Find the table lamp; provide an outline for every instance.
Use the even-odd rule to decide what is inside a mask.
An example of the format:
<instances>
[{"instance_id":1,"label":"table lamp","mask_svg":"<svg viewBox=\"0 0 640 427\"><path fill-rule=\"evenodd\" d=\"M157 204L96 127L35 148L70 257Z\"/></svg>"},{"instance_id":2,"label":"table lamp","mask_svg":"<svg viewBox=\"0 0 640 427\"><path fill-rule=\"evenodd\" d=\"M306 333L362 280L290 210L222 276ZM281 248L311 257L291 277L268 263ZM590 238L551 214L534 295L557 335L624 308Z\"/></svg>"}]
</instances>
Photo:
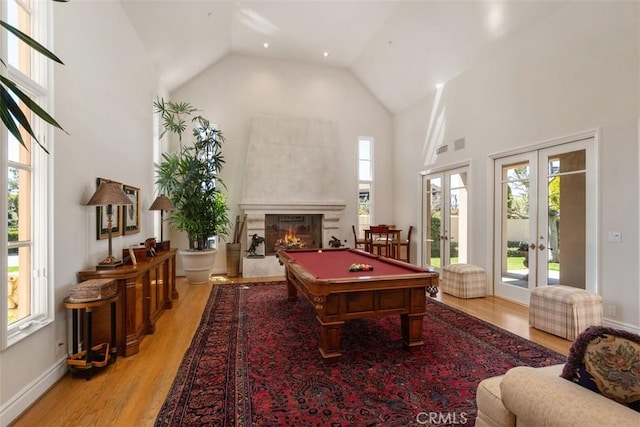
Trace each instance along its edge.
<instances>
[{"instance_id":1,"label":"table lamp","mask_svg":"<svg viewBox=\"0 0 640 427\"><path fill-rule=\"evenodd\" d=\"M164 211L173 210L174 206L170 199L163 195L159 195L153 202L148 210L159 210L161 217L161 224L160 243L164 242L163 235L163 231Z\"/></svg>"},{"instance_id":2,"label":"table lamp","mask_svg":"<svg viewBox=\"0 0 640 427\"><path fill-rule=\"evenodd\" d=\"M106 206L108 235L108 256L95 267L98 268L114 268L123 264L122 260L117 259L112 255L112 251L113 205L129 205L134 203L122 189L121 184L110 182L102 182L87 204L87 205Z\"/></svg>"}]
</instances>

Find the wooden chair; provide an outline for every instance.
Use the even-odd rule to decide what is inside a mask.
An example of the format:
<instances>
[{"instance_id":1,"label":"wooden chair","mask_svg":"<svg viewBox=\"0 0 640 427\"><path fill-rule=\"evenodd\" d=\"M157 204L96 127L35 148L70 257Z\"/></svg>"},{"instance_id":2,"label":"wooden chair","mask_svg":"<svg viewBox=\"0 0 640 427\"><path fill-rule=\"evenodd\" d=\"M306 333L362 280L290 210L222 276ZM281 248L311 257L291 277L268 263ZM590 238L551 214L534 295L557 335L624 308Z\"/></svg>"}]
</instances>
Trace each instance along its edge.
<instances>
[{"instance_id":1,"label":"wooden chair","mask_svg":"<svg viewBox=\"0 0 640 427\"><path fill-rule=\"evenodd\" d=\"M401 258L402 254L397 254L396 259L399 259L408 263L412 262L411 261L411 237L414 226L410 226L408 230L407 237L407 239L400 242L400 249L402 252L402 248L406 248L405 252L406 256L406 258Z\"/></svg>"},{"instance_id":2,"label":"wooden chair","mask_svg":"<svg viewBox=\"0 0 640 427\"><path fill-rule=\"evenodd\" d=\"M366 250L366 243L367 243L365 239L359 239L355 228L355 225L352 225L352 230L354 238L354 248L357 249L361 249Z\"/></svg>"},{"instance_id":3,"label":"wooden chair","mask_svg":"<svg viewBox=\"0 0 640 427\"><path fill-rule=\"evenodd\" d=\"M390 236L388 226L370 226L368 237L366 243L366 250L371 253L388 257L392 257L392 239Z\"/></svg>"}]
</instances>

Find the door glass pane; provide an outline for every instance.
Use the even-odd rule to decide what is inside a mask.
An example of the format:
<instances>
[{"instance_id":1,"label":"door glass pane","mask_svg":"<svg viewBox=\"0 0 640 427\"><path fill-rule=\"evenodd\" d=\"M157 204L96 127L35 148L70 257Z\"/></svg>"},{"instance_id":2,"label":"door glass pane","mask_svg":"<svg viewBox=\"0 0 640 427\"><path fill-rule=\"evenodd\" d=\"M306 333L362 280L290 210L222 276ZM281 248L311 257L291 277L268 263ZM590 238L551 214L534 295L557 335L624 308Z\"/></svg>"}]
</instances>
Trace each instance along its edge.
<instances>
[{"instance_id":1,"label":"door glass pane","mask_svg":"<svg viewBox=\"0 0 640 427\"><path fill-rule=\"evenodd\" d=\"M449 243L449 264L467 263L467 246L468 248L467 235L468 205L467 200L467 190L466 186L467 176L466 172L461 172L450 175L450 195L449 218L450 230L448 238L444 241Z\"/></svg>"},{"instance_id":2,"label":"door glass pane","mask_svg":"<svg viewBox=\"0 0 640 427\"><path fill-rule=\"evenodd\" d=\"M427 200L428 219L425 225L427 241L426 243L425 260L426 264L439 268L442 266L441 259L441 249L442 211L442 182L441 178L427 179L427 192L426 196Z\"/></svg>"},{"instance_id":3,"label":"door glass pane","mask_svg":"<svg viewBox=\"0 0 640 427\"><path fill-rule=\"evenodd\" d=\"M528 260L529 254L529 219L530 215L529 198L529 184L530 170L528 162L506 165L502 167L502 182L501 201L502 211L501 272L503 283L528 288L529 264Z\"/></svg>"},{"instance_id":4,"label":"door glass pane","mask_svg":"<svg viewBox=\"0 0 640 427\"><path fill-rule=\"evenodd\" d=\"M585 272L586 246L586 177L585 168L586 162L585 149L553 156L548 158L548 229L547 240L548 244L547 253L543 257L539 252L539 262L545 262L547 271L547 284L551 285L560 283L571 286L579 287L584 289L586 284Z\"/></svg>"}]
</instances>

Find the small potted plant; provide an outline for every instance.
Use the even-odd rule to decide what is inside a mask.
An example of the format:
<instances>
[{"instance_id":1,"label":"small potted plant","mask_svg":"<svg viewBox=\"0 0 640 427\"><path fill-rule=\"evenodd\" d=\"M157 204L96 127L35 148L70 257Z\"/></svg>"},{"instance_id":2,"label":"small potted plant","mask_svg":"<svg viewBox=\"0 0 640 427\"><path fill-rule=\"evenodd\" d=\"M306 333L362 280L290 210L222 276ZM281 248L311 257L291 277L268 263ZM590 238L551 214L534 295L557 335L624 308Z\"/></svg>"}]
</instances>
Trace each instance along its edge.
<instances>
[{"instance_id":1,"label":"small potted plant","mask_svg":"<svg viewBox=\"0 0 640 427\"><path fill-rule=\"evenodd\" d=\"M159 99L154 102L155 111L161 114L163 133L170 132L178 135L180 145L177 153L163 153L161 162L156 165L156 184L160 192L167 195L175 207L168 221L176 229L187 233L190 249L180 251L184 271L188 281L194 283L208 283L217 250L211 248L209 242L211 237L216 236L222 237L226 236L230 223L228 215L229 209L224 191L224 184L219 176L224 161L221 151L222 145L225 141L222 132L212 126L208 120L199 115L192 117L193 129L193 145L182 146L182 135L187 127L187 121L197 110L188 103L178 103Z\"/></svg>"}]
</instances>

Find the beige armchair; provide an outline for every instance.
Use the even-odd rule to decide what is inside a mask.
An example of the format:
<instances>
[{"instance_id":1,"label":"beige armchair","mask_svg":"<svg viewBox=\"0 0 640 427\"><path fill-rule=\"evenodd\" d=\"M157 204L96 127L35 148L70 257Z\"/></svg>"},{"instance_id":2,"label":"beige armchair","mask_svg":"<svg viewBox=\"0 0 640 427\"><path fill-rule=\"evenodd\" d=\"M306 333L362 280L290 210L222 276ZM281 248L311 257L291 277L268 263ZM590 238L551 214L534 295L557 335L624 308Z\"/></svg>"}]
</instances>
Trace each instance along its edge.
<instances>
[{"instance_id":1,"label":"beige armchair","mask_svg":"<svg viewBox=\"0 0 640 427\"><path fill-rule=\"evenodd\" d=\"M504 375L483 380L478 387L476 398L478 408L476 426L481 427L532 426L561 427L640 426L640 413L636 410L640 404L640 382L638 378L640 371L640 336L626 331L594 326L581 333L571 347L566 363L543 368L521 367L512 368Z\"/></svg>"}]
</instances>

